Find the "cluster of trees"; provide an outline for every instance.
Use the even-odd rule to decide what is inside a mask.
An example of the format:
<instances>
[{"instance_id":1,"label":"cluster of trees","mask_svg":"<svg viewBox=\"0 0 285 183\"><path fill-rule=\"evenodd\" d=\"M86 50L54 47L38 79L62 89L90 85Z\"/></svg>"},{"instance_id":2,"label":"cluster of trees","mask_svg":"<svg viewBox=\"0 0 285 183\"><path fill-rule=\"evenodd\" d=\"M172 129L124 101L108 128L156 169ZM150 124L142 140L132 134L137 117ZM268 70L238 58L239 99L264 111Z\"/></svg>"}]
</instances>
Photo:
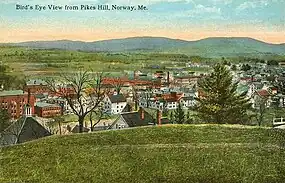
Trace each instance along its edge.
<instances>
[{"instance_id":1,"label":"cluster of trees","mask_svg":"<svg viewBox=\"0 0 285 183\"><path fill-rule=\"evenodd\" d=\"M169 118L172 123L179 124L190 124L194 121L193 120L190 116L190 112L188 109L187 113L183 108L182 104L180 103L179 103L176 109L172 112L170 112L170 114Z\"/></svg>"},{"instance_id":2,"label":"cluster of trees","mask_svg":"<svg viewBox=\"0 0 285 183\"><path fill-rule=\"evenodd\" d=\"M251 70L251 66L248 64L243 64L241 67L242 72L243 71L247 71Z\"/></svg>"},{"instance_id":3,"label":"cluster of trees","mask_svg":"<svg viewBox=\"0 0 285 183\"><path fill-rule=\"evenodd\" d=\"M279 64L280 63L276 60L268 60L267 63L267 65L278 66Z\"/></svg>"},{"instance_id":4,"label":"cluster of trees","mask_svg":"<svg viewBox=\"0 0 285 183\"><path fill-rule=\"evenodd\" d=\"M264 59L254 58L241 58L238 60L242 60L248 62L261 63L265 63L266 61Z\"/></svg>"},{"instance_id":5,"label":"cluster of trees","mask_svg":"<svg viewBox=\"0 0 285 183\"><path fill-rule=\"evenodd\" d=\"M10 116L7 110L5 109L0 109L0 133L2 133L10 124Z\"/></svg>"},{"instance_id":6,"label":"cluster of trees","mask_svg":"<svg viewBox=\"0 0 285 183\"><path fill-rule=\"evenodd\" d=\"M0 90L20 89L23 89L23 87L25 84L25 80L24 76L18 75L12 75L12 69L7 66L8 65L0 64Z\"/></svg>"}]
</instances>

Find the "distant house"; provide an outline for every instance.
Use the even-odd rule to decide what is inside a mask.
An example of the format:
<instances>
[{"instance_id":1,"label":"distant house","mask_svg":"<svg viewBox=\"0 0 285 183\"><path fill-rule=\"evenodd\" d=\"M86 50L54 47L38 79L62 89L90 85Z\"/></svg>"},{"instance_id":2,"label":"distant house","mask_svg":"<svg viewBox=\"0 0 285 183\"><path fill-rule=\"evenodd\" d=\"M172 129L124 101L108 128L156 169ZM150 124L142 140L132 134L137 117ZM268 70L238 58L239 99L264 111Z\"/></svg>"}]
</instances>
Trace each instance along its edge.
<instances>
[{"instance_id":1,"label":"distant house","mask_svg":"<svg viewBox=\"0 0 285 183\"><path fill-rule=\"evenodd\" d=\"M33 140L47 136L50 136L51 134L48 130L43 127L36 119L32 117L32 111L30 106L26 104L25 109L25 114L21 118L10 125L4 132L0 134L0 146L3 146L17 144Z\"/></svg>"},{"instance_id":2,"label":"distant house","mask_svg":"<svg viewBox=\"0 0 285 183\"><path fill-rule=\"evenodd\" d=\"M196 101L195 96L185 96L183 97L182 97L181 101L184 108L194 107L195 106L197 102Z\"/></svg>"},{"instance_id":3,"label":"distant house","mask_svg":"<svg viewBox=\"0 0 285 183\"><path fill-rule=\"evenodd\" d=\"M179 103L181 102L183 107L185 107L185 108L194 106L196 102L194 96L195 95L191 95L185 96L184 93L172 92L165 94L158 94L155 96L148 99L148 98L143 97L139 98L139 106L147 108L150 108L163 110L167 109L168 110L176 109Z\"/></svg>"},{"instance_id":4,"label":"distant house","mask_svg":"<svg viewBox=\"0 0 285 183\"><path fill-rule=\"evenodd\" d=\"M32 94L36 94L49 93L50 91L48 87L46 82L42 80L38 79L32 79L34 80L29 80L26 84L24 88L24 91L28 92L29 90L31 93Z\"/></svg>"},{"instance_id":5,"label":"distant house","mask_svg":"<svg viewBox=\"0 0 285 183\"><path fill-rule=\"evenodd\" d=\"M182 85L193 85L197 84L198 80L202 78L201 76L197 76L187 75L188 76L183 76L175 77L174 79L174 83Z\"/></svg>"},{"instance_id":6,"label":"distant house","mask_svg":"<svg viewBox=\"0 0 285 183\"><path fill-rule=\"evenodd\" d=\"M68 103L66 99L58 97L56 97L51 99L50 98L49 103L54 103L62 107L62 113L65 114L73 114L73 111Z\"/></svg>"},{"instance_id":7,"label":"distant house","mask_svg":"<svg viewBox=\"0 0 285 183\"><path fill-rule=\"evenodd\" d=\"M47 103L43 102L37 102L35 106L35 113L40 117L48 118L51 117L60 116L62 113L62 107L60 105Z\"/></svg>"},{"instance_id":8,"label":"distant house","mask_svg":"<svg viewBox=\"0 0 285 183\"><path fill-rule=\"evenodd\" d=\"M253 108L259 108L260 106L260 102L262 102L262 98L265 102L265 107L270 107L272 103L271 93L267 90L263 89L259 90L258 90L254 93L252 102L253 104Z\"/></svg>"},{"instance_id":9,"label":"distant house","mask_svg":"<svg viewBox=\"0 0 285 183\"><path fill-rule=\"evenodd\" d=\"M133 112L121 113L117 119L110 125L108 129L118 129L136 127L152 125L155 125L155 119L147 112L142 108L140 108L139 111L135 112Z\"/></svg>"},{"instance_id":10,"label":"distant house","mask_svg":"<svg viewBox=\"0 0 285 183\"><path fill-rule=\"evenodd\" d=\"M121 113L124 109L126 107L127 103L126 99L123 94L118 94L114 93L116 94L106 96L103 102L104 107L104 111L107 113L112 114L117 114Z\"/></svg>"}]
</instances>

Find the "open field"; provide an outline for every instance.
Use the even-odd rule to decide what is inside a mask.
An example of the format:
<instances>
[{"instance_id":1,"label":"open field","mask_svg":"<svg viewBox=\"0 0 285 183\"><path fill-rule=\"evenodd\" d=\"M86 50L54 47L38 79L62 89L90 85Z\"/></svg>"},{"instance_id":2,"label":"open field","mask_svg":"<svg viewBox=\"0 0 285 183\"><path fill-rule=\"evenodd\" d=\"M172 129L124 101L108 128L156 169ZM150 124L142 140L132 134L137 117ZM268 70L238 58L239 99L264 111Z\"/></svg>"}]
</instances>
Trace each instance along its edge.
<instances>
[{"instance_id":1,"label":"open field","mask_svg":"<svg viewBox=\"0 0 285 183\"><path fill-rule=\"evenodd\" d=\"M132 71L138 69L152 70L162 69L168 66L176 65L185 66L185 62L189 60L190 62L190 58L176 54L142 54L136 53L132 54L118 53L109 53L70 51L52 49L54 50L38 50L20 47L0 47L0 60L11 67L16 71L23 71L27 75L51 75L60 71L73 71L81 69L86 70L91 69L95 71L113 72L117 72L121 74L125 72ZM159 65L159 69L155 67Z\"/></svg>"},{"instance_id":2,"label":"open field","mask_svg":"<svg viewBox=\"0 0 285 183\"><path fill-rule=\"evenodd\" d=\"M5 64L9 65L13 70L13 72L22 72L29 77L44 77L54 75L60 72L71 72L81 70L79 69L85 70L102 71L110 73L113 75L122 75L131 76L134 70L139 70L146 72L160 70L176 70L181 67L177 72L181 72L181 69L185 71L204 72L208 71L211 68L203 67L193 67L185 68L185 63L190 62L201 62L205 64L212 64L221 59L215 58L204 58L197 56L190 56L183 54L158 53L144 52L115 53L101 52L89 52L73 51L53 49L45 50L47 49L35 49L24 47L10 47L0 46L0 61ZM239 63L238 57L229 59L234 63Z\"/></svg>"},{"instance_id":3,"label":"open field","mask_svg":"<svg viewBox=\"0 0 285 183\"><path fill-rule=\"evenodd\" d=\"M14 73L24 73L25 76L32 78L46 77L49 76L56 75L60 72L72 72L80 70L84 70L103 71L112 75L117 76L119 75L132 76L134 70L139 70L145 72L153 72L159 70L171 70L179 72L182 70L186 72L205 72L209 71L214 63L221 60L221 58L205 58L198 56L192 56L184 54L161 52L138 51L134 52L87 52L67 50L51 49L36 49L24 47L0 46L0 62L9 65ZM230 57L225 59L232 63L238 64L246 60L244 57ZM203 63L211 67L184 67L187 62ZM285 59L283 56L275 56L276 60Z\"/></svg>"},{"instance_id":4,"label":"open field","mask_svg":"<svg viewBox=\"0 0 285 183\"><path fill-rule=\"evenodd\" d=\"M1 175L0 182L53 182L132 182L136 183L143 182L202 182L206 183L223 182L283 182L285 178L285 153L284 149L285 135L284 131L268 128L260 128L235 125L170 125L159 127L150 127L130 129L61 136L54 136L31 142L1 149Z\"/></svg>"}]
</instances>

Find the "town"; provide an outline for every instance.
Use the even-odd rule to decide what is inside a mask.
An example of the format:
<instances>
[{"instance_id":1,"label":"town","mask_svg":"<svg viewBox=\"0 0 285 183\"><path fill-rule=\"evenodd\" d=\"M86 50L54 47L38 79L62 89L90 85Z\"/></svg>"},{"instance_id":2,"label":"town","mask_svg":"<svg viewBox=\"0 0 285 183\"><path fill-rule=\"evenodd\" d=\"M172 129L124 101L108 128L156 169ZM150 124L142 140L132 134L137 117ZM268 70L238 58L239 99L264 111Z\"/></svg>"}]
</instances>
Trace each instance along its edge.
<instances>
[{"instance_id":1,"label":"town","mask_svg":"<svg viewBox=\"0 0 285 183\"><path fill-rule=\"evenodd\" d=\"M127 0L59 0L50 2L37 0L18 1L14 0L2 0L0 4L1 19L0 36L0 183L24 182L35 183L233 183L285 183L285 34L284 14L285 0Z\"/></svg>"},{"instance_id":2,"label":"town","mask_svg":"<svg viewBox=\"0 0 285 183\"><path fill-rule=\"evenodd\" d=\"M47 81L40 79L30 79L25 84L23 90L2 90L0 93L0 103L1 109L7 111L11 119L12 123L3 134L1 138L2 145L23 142L34 138L19 134L27 132L17 132L17 138L23 137L28 139L21 139L15 140L14 135L20 120L22 125L36 126L34 127L39 130L38 136L42 136L54 134L63 134L127 128L152 125L177 124L189 124L203 122L195 116L194 109L198 98L203 97L203 92L198 86L198 82L207 76L211 71L211 66L193 62L187 62L184 68L193 67L206 67L210 70L206 72L190 72L181 70L181 72L156 70L154 73L147 73L137 70L133 71L133 75L129 77L124 76L110 77L105 77L103 73L95 75L86 72L78 74L82 78L84 74L97 78L97 86L91 86L84 88L75 88L75 83L70 80L72 82ZM285 71L282 66L282 62L269 61L258 63L247 62L239 64L231 64L225 60L221 63L231 72L234 82L238 83L237 88L237 92L241 94L245 93L247 98L250 99L253 116L255 116L248 125L254 125L277 126L281 129L284 125L282 113L282 109L285 105L285 95L283 87L285 80ZM83 100L75 101L76 92L83 92ZM82 128L77 122L77 117L84 121ZM264 115L268 109L272 115L269 118ZM179 120L179 111L184 116Z\"/></svg>"}]
</instances>

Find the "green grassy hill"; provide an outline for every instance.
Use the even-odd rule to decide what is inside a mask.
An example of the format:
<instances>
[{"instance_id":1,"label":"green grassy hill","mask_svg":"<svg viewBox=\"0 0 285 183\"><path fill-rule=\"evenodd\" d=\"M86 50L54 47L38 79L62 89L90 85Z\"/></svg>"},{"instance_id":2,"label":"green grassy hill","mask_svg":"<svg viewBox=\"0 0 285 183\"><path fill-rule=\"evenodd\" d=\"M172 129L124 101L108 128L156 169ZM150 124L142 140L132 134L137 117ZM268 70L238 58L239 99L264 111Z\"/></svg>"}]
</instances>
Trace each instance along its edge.
<instances>
[{"instance_id":1,"label":"green grassy hill","mask_svg":"<svg viewBox=\"0 0 285 183\"><path fill-rule=\"evenodd\" d=\"M285 142L285 132L281 130L240 126L210 125L170 125L172 126L152 127L99 132L94 133L62 136L54 136L15 146L1 148L0 182L49 182L53 183L58 182L114 182L118 183L123 182L145 183L150 182L201 182L205 183L224 182L285 182L285 152L281 145Z\"/></svg>"}]
</instances>

